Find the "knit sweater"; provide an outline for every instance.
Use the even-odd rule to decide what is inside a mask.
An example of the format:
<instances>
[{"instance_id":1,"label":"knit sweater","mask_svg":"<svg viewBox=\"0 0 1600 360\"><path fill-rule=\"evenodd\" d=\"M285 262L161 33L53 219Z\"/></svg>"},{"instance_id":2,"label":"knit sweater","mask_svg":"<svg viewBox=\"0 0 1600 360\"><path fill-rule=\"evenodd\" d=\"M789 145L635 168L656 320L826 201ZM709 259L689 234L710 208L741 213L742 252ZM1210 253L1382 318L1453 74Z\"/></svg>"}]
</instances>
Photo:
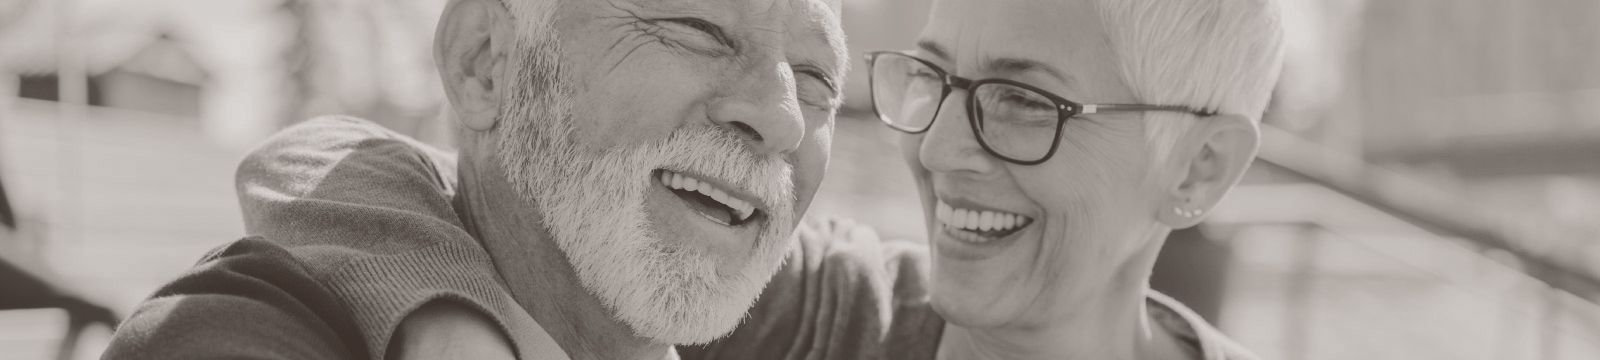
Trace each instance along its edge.
<instances>
[{"instance_id":1,"label":"knit sweater","mask_svg":"<svg viewBox=\"0 0 1600 360\"><path fill-rule=\"evenodd\" d=\"M453 157L363 120L341 117L310 120L277 134L243 160L237 171L237 187L248 236L209 252L197 265L144 301L118 329L104 357L111 359L383 359L397 324L413 310L433 300L453 300L489 315L500 325L520 354L545 352L553 342L515 302L497 280L487 254L465 230L451 203L455 177Z\"/></svg>"}]
</instances>

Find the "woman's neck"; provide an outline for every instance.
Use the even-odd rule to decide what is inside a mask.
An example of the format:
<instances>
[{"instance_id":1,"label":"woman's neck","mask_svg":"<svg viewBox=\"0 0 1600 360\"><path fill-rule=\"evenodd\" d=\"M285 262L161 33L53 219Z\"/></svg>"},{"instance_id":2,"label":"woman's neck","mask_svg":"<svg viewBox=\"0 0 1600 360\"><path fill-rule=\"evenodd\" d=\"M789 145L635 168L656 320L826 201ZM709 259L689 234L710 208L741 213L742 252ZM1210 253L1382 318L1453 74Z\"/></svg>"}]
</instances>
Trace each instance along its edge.
<instances>
[{"instance_id":1,"label":"woman's neck","mask_svg":"<svg viewBox=\"0 0 1600 360\"><path fill-rule=\"evenodd\" d=\"M1070 305L1074 308L1050 314L1025 314L1020 317L1044 318L1047 323L989 328L967 328L947 323L938 348L938 359L1183 359L1189 357L1174 336L1150 321L1147 306L1149 265L1129 264L1130 269L1109 283L1130 285L1113 285Z\"/></svg>"}]
</instances>

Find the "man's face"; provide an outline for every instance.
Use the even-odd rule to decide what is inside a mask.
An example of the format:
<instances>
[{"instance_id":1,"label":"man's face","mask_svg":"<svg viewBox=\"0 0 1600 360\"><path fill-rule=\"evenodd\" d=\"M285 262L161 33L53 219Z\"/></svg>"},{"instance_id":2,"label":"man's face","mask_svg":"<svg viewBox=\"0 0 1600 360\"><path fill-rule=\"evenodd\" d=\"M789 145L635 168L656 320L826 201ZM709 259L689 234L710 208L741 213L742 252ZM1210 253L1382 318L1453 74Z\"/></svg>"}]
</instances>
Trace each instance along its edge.
<instances>
[{"instance_id":1,"label":"man's face","mask_svg":"<svg viewBox=\"0 0 1600 360\"><path fill-rule=\"evenodd\" d=\"M967 92L959 89L945 99L931 128L923 134L905 135L902 151L918 182L928 222L933 256L933 299L935 307L950 321L969 327L1032 326L1097 308L1093 302L1105 299L1104 287L1121 283L1113 277L1147 238L1158 188L1146 181L1150 158L1141 113L1109 113L1074 117L1062 127L1059 148L1048 161L1035 165L1020 165L998 159L979 146L967 116ZM935 3L931 19L919 39L918 57L930 60L956 75L973 79L1002 78L1026 83L1073 101L1089 104L1138 103L1121 77L1118 62L1091 1L1017 0L942 0ZM1021 220L985 228L986 218ZM977 220L950 220L970 216Z\"/></svg>"},{"instance_id":2,"label":"man's face","mask_svg":"<svg viewBox=\"0 0 1600 360\"><path fill-rule=\"evenodd\" d=\"M826 168L844 61L836 7L810 0L725 0L671 1L613 0L609 1L562 1L552 18L554 37L529 35L515 46L510 92L503 108L499 135L501 164L522 196L538 204L547 227L576 270L581 282L641 336L665 343L708 342L732 329L779 265L790 234L812 198Z\"/></svg>"}]
</instances>

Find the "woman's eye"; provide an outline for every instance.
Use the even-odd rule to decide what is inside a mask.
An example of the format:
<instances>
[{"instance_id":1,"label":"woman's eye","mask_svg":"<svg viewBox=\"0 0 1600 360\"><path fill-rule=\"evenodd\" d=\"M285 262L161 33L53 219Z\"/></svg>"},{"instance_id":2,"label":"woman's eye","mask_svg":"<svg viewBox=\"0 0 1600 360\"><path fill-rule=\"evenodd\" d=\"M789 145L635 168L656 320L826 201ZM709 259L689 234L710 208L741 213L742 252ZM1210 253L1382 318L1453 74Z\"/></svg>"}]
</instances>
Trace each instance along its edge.
<instances>
[{"instance_id":1,"label":"woman's eye","mask_svg":"<svg viewBox=\"0 0 1600 360\"><path fill-rule=\"evenodd\" d=\"M1048 110L1053 109L1053 104L1045 99L1040 98L1038 95L1026 93L1019 91L1008 91L1001 96L1001 100L1007 103L1032 110Z\"/></svg>"},{"instance_id":2,"label":"woman's eye","mask_svg":"<svg viewBox=\"0 0 1600 360\"><path fill-rule=\"evenodd\" d=\"M941 77L937 73L929 69L914 69L910 71L909 77L920 79L937 80Z\"/></svg>"}]
</instances>

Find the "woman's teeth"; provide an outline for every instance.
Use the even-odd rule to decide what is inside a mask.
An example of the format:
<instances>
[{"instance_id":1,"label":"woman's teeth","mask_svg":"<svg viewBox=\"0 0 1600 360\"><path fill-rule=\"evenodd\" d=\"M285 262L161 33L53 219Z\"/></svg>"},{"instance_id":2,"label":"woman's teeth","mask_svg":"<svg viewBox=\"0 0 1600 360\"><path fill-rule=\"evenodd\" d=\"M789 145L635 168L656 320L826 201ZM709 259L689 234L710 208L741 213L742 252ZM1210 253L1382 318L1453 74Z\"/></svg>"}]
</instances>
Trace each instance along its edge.
<instances>
[{"instance_id":1,"label":"woman's teeth","mask_svg":"<svg viewBox=\"0 0 1600 360\"><path fill-rule=\"evenodd\" d=\"M730 195L725 191L705 182L670 171L662 170L658 180L665 186L670 188L700 193L722 204L732 211L732 216L735 223L747 220L754 214L755 207L747 202Z\"/></svg>"},{"instance_id":2,"label":"woman's teeth","mask_svg":"<svg viewBox=\"0 0 1600 360\"><path fill-rule=\"evenodd\" d=\"M948 227L974 232L983 232L1002 235L1007 232L1018 229L1031 223L1032 219L1021 215L1002 212L956 208L942 201L937 201L935 216L938 221Z\"/></svg>"}]
</instances>

